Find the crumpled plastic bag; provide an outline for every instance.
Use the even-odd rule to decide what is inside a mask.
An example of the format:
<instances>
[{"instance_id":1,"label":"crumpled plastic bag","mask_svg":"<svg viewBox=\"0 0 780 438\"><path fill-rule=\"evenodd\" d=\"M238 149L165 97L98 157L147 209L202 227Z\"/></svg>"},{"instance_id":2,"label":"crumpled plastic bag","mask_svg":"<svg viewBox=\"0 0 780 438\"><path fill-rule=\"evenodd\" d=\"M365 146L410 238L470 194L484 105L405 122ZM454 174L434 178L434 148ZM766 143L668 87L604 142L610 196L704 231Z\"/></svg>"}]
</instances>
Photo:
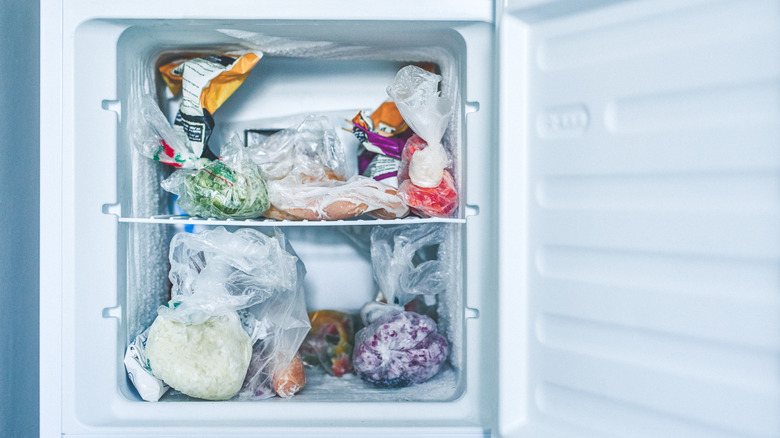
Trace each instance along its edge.
<instances>
[{"instance_id":1,"label":"crumpled plastic bag","mask_svg":"<svg viewBox=\"0 0 780 438\"><path fill-rule=\"evenodd\" d=\"M258 165L269 180L277 180L290 176L302 182L329 179L344 180L346 173L346 157L344 149L327 117L311 115L305 118L298 126L280 131L270 136L258 145L249 147L248 154L252 161Z\"/></svg>"},{"instance_id":2,"label":"crumpled plastic bag","mask_svg":"<svg viewBox=\"0 0 780 438\"><path fill-rule=\"evenodd\" d=\"M399 71L394 80L387 88L387 92L394 100L398 109L406 122L416 134L407 140L401 157L402 163L399 172L399 194L408 206L417 214L424 217L450 217L458 205L458 196L454 179L447 169L450 165L450 159L441 142L452 112L453 103L450 99L440 94L437 87L442 77L415 66L406 66Z\"/></svg>"},{"instance_id":3,"label":"crumpled plastic bag","mask_svg":"<svg viewBox=\"0 0 780 438\"><path fill-rule=\"evenodd\" d=\"M132 102L135 110L130 112L129 120L131 141L135 146L137 151L142 155L149 158L175 167L190 168L201 167L204 159L201 159L202 150L196 150L188 143L179 137L151 96L147 94L142 94L137 90Z\"/></svg>"},{"instance_id":4,"label":"crumpled plastic bag","mask_svg":"<svg viewBox=\"0 0 780 438\"><path fill-rule=\"evenodd\" d=\"M347 181L343 180L346 173L346 158L343 148L328 118L320 116L309 116L299 125L272 135L259 144L248 149L253 161L263 170L268 182L269 195L272 206L266 216L276 219L301 220L335 220L346 219L369 213L381 218L391 219L405 216L409 210L398 196L396 190L368 177L354 176Z\"/></svg>"},{"instance_id":5,"label":"crumpled plastic bag","mask_svg":"<svg viewBox=\"0 0 780 438\"><path fill-rule=\"evenodd\" d=\"M447 289L448 265L439 258L439 248L436 249L436 258L418 261L420 249L441 245L447 237L445 224L427 224L413 226L375 227L371 234L371 258L374 276L379 289L389 304L403 307L419 295L435 295Z\"/></svg>"},{"instance_id":6,"label":"crumpled plastic bag","mask_svg":"<svg viewBox=\"0 0 780 438\"><path fill-rule=\"evenodd\" d=\"M251 348L251 355L239 377L243 383L240 387L239 399L257 399L271 397L278 391L283 396L289 396L305 384L302 365L295 354L309 330L310 325L305 306L303 287L305 268L280 230L275 229L272 237L253 229L243 228L232 233L221 227L195 234L179 233L172 238L169 256L171 267L169 278L172 284L171 302L158 308L158 319L162 319L169 333L184 333L191 327L207 324L214 324L215 318L227 318L225 322L240 321L239 328L249 340L246 348ZM183 342L210 339L208 330L198 328L194 338L182 337ZM229 398L226 394L212 389L210 393L219 394L219 399ZM193 373L188 383L199 382L197 373ZM289 376L294 376L294 385L288 385ZM198 344L186 351L198 352ZM155 373L155 364L151 362L151 372ZM221 330L233 330L221 326Z\"/></svg>"},{"instance_id":7,"label":"crumpled plastic bag","mask_svg":"<svg viewBox=\"0 0 780 438\"><path fill-rule=\"evenodd\" d=\"M238 136L234 136L222 149L220 159L212 161L203 159L196 164L196 168L176 170L172 175L162 182L162 187L167 191L177 195L177 204L190 216L224 219L251 219L259 217L270 207L268 189L260 168L250 160L245 149Z\"/></svg>"}]
</instances>

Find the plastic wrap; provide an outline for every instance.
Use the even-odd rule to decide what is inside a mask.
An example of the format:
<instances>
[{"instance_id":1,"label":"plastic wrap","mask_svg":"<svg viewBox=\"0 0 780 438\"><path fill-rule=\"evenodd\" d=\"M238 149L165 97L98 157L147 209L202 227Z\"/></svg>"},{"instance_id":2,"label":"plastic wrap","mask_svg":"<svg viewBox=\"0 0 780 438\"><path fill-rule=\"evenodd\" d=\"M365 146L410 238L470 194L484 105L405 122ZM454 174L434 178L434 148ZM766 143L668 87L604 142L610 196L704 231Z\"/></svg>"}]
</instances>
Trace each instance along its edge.
<instances>
[{"instance_id":1,"label":"plastic wrap","mask_svg":"<svg viewBox=\"0 0 780 438\"><path fill-rule=\"evenodd\" d=\"M449 353L449 346L447 340L437 332L437 325L431 318L411 312L386 313L368 326L362 329L356 334L353 361L355 372L362 379L379 387L402 387L427 381L439 372L446 361Z\"/></svg>"},{"instance_id":2,"label":"plastic wrap","mask_svg":"<svg viewBox=\"0 0 780 438\"><path fill-rule=\"evenodd\" d=\"M262 168L267 178L270 200L273 207L267 216L276 219L301 220L334 220L345 219L371 213L378 217L391 219L406 216L408 209L393 188L367 177L355 176L346 181L342 180L346 173L344 149L326 117L309 116L298 126L272 135L256 146L249 149L249 153L255 163Z\"/></svg>"},{"instance_id":3,"label":"plastic wrap","mask_svg":"<svg viewBox=\"0 0 780 438\"><path fill-rule=\"evenodd\" d=\"M280 131L272 135L259 144L249 148L248 154L253 162L259 165L266 177L271 180L276 180L291 176L302 182L329 179L343 180L346 175L346 161L345 152L332 126L327 117L311 115L305 118L298 126Z\"/></svg>"},{"instance_id":4,"label":"plastic wrap","mask_svg":"<svg viewBox=\"0 0 780 438\"><path fill-rule=\"evenodd\" d=\"M443 224L426 224L426 225L391 227L375 227L371 235L371 255L374 277L381 292L389 304L403 306L419 295L433 295L446 291L448 272L447 264L438 257L439 246L446 240L447 230ZM431 249L427 252L420 251L426 248ZM423 256L431 258L424 261Z\"/></svg>"},{"instance_id":5,"label":"plastic wrap","mask_svg":"<svg viewBox=\"0 0 780 438\"><path fill-rule=\"evenodd\" d=\"M270 237L253 229L240 229L233 233L219 227L198 234L178 233L172 239L169 256L171 265L169 277L172 284L171 302L158 309L158 317L150 330L148 343L154 352L146 351L152 373L176 389L198 398L219 399L231 398L240 390L240 398L253 399L271 397L277 391L284 396L291 395L305 384L300 361L296 361L296 353L310 327L305 307L303 288L305 269L279 229ZM195 364L186 366L178 363L177 358ZM220 362L226 357L234 358L227 362ZM198 366L198 362L214 366ZM228 344L219 344L220 337ZM235 386L236 375L240 383Z\"/></svg>"},{"instance_id":6,"label":"plastic wrap","mask_svg":"<svg viewBox=\"0 0 780 438\"><path fill-rule=\"evenodd\" d=\"M416 213L424 217L450 217L458 205L458 197L455 187L455 182L447 168L451 165L449 157L441 142L451 115L453 104L450 99L440 94L438 87L442 77L415 66L407 66L400 70L393 81L388 87L387 92L394 100L403 118L416 135L407 140L402 156L402 164L399 173L399 193L403 200Z\"/></svg>"},{"instance_id":7,"label":"plastic wrap","mask_svg":"<svg viewBox=\"0 0 780 438\"><path fill-rule=\"evenodd\" d=\"M179 196L176 203L190 216L225 219L229 218L240 219L251 219L259 217L271 206L267 186L263 178L260 167L256 165L247 157L245 149L236 135L231 141L222 147L222 154L219 160L212 161L202 160L202 167L195 169L179 169L162 183L163 189Z\"/></svg>"}]
</instances>

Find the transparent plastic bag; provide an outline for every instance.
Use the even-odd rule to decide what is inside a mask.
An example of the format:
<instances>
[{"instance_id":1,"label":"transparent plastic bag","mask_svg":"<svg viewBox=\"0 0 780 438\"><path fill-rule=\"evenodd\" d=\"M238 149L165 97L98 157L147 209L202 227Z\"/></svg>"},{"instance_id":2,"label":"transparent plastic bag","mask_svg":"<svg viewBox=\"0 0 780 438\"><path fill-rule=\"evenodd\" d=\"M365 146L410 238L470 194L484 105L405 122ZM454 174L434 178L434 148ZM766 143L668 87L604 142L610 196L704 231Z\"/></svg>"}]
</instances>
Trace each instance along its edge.
<instances>
[{"instance_id":1,"label":"transparent plastic bag","mask_svg":"<svg viewBox=\"0 0 780 438\"><path fill-rule=\"evenodd\" d=\"M414 66L407 66L400 70L393 81L388 87L387 92L394 100L404 119L416 134L407 140L401 155L401 165L398 173L399 185L399 195L415 214L424 217L451 217L457 208L459 201L454 179L447 169L450 165L450 160L446 151L441 142L452 111L452 102L449 98L441 96L437 88L442 77Z\"/></svg>"},{"instance_id":2,"label":"transparent plastic bag","mask_svg":"<svg viewBox=\"0 0 780 438\"><path fill-rule=\"evenodd\" d=\"M202 150L194 150L190 144L182 140L177 134L151 96L136 90L131 101L129 121L131 141L139 153L147 158L177 167L187 168L191 169L201 167L203 163L201 156Z\"/></svg>"},{"instance_id":3,"label":"transparent plastic bag","mask_svg":"<svg viewBox=\"0 0 780 438\"><path fill-rule=\"evenodd\" d=\"M409 210L393 188L367 177L354 176L347 181L343 180L346 173L346 157L342 146L328 118L319 116L309 116L296 127L273 134L258 145L248 149L253 162L260 166L268 180L269 196L275 215L266 215L276 219L301 220L341 220L369 213L381 218L404 217Z\"/></svg>"},{"instance_id":4,"label":"transparent plastic bag","mask_svg":"<svg viewBox=\"0 0 780 438\"><path fill-rule=\"evenodd\" d=\"M177 204L190 216L225 219L229 218L240 219L251 219L259 217L270 207L268 189L259 166L255 165L248 157L246 150L237 135L221 148L221 157L214 161L203 160L196 169L179 169L161 183L166 191L178 195Z\"/></svg>"},{"instance_id":5,"label":"transparent plastic bag","mask_svg":"<svg viewBox=\"0 0 780 438\"><path fill-rule=\"evenodd\" d=\"M406 205L399 197L396 190L382 183L367 177L356 175L346 181L325 180L302 183L291 177L269 182L269 191L272 205L277 208L299 219L316 220L337 220L355 217L368 213L383 219L392 219L405 216L408 212Z\"/></svg>"},{"instance_id":6,"label":"transparent plastic bag","mask_svg":"<svg viewBox=\"0 0 780 438\"><path fill-rule=\"evenodd\" d=\"M171 270L169 275L172 285L172 298L169 305L158 308L158 318L168 323L166 329L178 336L195 326L213 324L216 318L240 321L239 328L249 340L247 346L251 351L242 374L239 399L257 399L270 397L277 393L283 396L289 396L306 384L302 366L296 353L309 330L310 325L305 306L303 287L305 269L280 230L275 229L272 238L254 229L240 229L232 233L221 227L195 234L179 233L172 238L170 253ZM196 339L209 339L207 331L204 336L198 335ZM226 394L216 391L223 400ZM197 345L191 350L199 351ZM152 362L152 373L156 369Z\"/></svg>"},{"instance_id":7,"label":"transparent plastic bag","mask_svg":"<svg viewBox=\"0 0 780 438\"><path fill-rule=\"evenodd\" d=\"M394 101L399 111L408 125L418 136L428 143L428 147L415 154L409 164L409 175L413 183L420 187L436 187L440 184L443 172L449 165L449 159L441 141L448 124L453 104L449 98L442 96L438 90L438 85L442 77L412 65L403 68L398 72L394 80L387 88L387 93Z\"/></svg>"},{"instance_id":8,"label":"transparent plastic bag","mask_svg":"<svg viewBox=\"0 0 780 438\"><path fill-rule=\"evenodd\" d=\"M375 227L371 235L371 255L374 277L381 292L389 304L404 306L419 295L434 295L445 291L447 287L448 267L439 257L439 247L446 238L446 227L441 224L425 224L427 225L392 227ZM429 246L430 250L426 252L420 251Z\"/></svg>"},{"instance_id":9,"label":"transparent plastic bag","mask_svg":"<svg viewBox=\"0 0 780 438\"><path fill-rule=\"evenodd\" d=\"M329 179L344 180L346 173L346 159L345 152L337 136L333 127L327 117L311 115L305 118L298 126L278 132L270 136L258 145L250 147L248 153L252 160L259 165L265 175L272 180L277 180L290 176L302 182Z\"/></svg>"}]
</instances>

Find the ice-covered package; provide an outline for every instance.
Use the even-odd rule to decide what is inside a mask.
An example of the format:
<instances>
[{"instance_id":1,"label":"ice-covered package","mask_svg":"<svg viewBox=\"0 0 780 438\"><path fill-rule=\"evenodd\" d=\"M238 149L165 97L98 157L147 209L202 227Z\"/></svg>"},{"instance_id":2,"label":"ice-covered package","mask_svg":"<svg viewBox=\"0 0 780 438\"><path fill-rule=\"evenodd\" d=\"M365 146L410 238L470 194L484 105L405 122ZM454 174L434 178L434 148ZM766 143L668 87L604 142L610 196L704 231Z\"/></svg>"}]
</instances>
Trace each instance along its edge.
<instances>
[{"instance_id":1,"label":"ice-covered package","mask_svg":"<svg viewBox=\"0 0 780 438\"><path fill-rule=\"evenodd\" d=\"M151 373L175 389L194 397L215 400L229 399L241 391L241 397L252 399L273 396L276 388L284 397L301 388L306 381L292 371L303 368L295 361L296 353L310 326L303 296L303 280L305 269L280 230L276 229L271 237L253 229L240 229L232 233L221 227L195 234L183 232L176 234L171 241L169 257L171 265L169 277L172 284L171 301L158 309L158 316L150 328L145 353ZM279 377L295 374L294 386ZM257 391L263 385L268 385L269 391Z\"/></svg>"},{"instance_id":2,"label":"ice-covered package","mask_svg":"<svg viewBox=\"0 0 780 438\"><path fill-rule=\"evenodd\" d=\"M448 217L453 214L459 202L454 179L447 169L450 165L450 160L447 152L442 144L442 138L447 127L453 107L452 101L439 93L438 86L442 77L415 66L406 66L399 71L394 80L387 88L388 95L393 99L405 121L416 135L407 140L401 159L402 163L399 172L399 194L414 212L424 217Z\"/></svg>"}]
</instances>

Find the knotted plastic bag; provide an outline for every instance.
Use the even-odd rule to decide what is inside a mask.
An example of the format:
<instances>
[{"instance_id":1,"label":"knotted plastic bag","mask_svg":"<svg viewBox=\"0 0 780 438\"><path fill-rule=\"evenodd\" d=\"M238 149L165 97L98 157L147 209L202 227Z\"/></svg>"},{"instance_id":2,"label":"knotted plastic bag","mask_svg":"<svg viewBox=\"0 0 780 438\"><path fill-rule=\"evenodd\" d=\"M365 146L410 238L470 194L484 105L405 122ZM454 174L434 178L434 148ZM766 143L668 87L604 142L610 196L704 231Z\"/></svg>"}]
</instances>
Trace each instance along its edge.
<instances>
[{"instance_id":1,"label":"knotted plastic bag","mask_svg":"<svg viewBox=\"0 0 780 438\"><path fill-rule=\"evenodd\" d=\"M249 159L246 149L238 137L234 136L221 150L221 157L217 160L211 161L203 159L197 162L195 169L179 169L161 183L166 191L178 195L177 204L190 216L225 219L229 218L240 219L251 219L259 217L270 207L268 189L260 168Z\"/></svg>"},{"instance_id":2,"label":"knotted plastic bag","mask_svg":"<svg viewBox=\"0 0 780 438\"><path fill-rule=\"evenodd\" d=\"M303 288L304 267L278 228L271 237L253 229L240 229L232 233L220 227L198 234L178 233L172 239L170 251L172 298L168 305L160 307L147 341L147 355L152 373L176 389L196 397L220 400L232 397L240 390L240 398L255 399L279 395L290 396L305 384L302 367L296 353L310 327L305 307ZM163 353L149 355L149 348ZM175 383L165 380L174 376ZM180 360L187 360L188 364L179 364Z\"/></svg>"},{"instance_id":3,"label":"knotted plastic bag","mask_svg":"<svg viewBox=\"0 0 780 438\"><path fill-rule=\"evenodd\" d=\"M450 166L450 161L446 151L441 142L449 120L453 105L450 99L440 94L437 87L442 77L415 66L406 66L399 71L394 80L387 88L387 93L393 98L398 109L406 122L416 134L407 140L401 158L402 162L399 171L399 195L414 212L423 217L450 217L458 205L458 198L454 179L446 168Z\"/></svg>"}]
</instances>

